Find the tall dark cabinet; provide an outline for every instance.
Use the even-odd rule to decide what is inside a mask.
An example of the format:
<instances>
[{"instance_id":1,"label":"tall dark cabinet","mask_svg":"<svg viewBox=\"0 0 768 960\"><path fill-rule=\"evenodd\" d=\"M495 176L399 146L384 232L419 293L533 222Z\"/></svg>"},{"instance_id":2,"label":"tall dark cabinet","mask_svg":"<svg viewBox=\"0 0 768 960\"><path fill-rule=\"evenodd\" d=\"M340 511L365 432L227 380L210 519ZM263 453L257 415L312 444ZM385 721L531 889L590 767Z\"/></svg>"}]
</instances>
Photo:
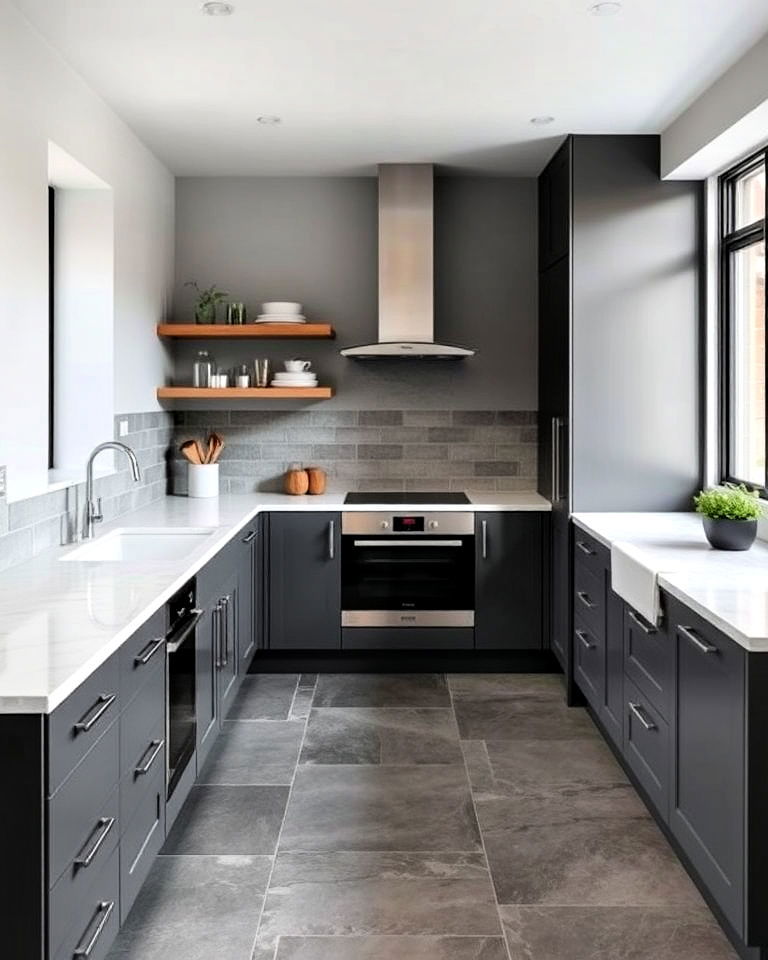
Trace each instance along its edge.
<instances>
[{"instance_id":1,"label":"tall dark cabinet","mask_svg":"<svg viewBox=\"0 0 768 960\"><path fill-rule=\"evenodd\" d=\"M577 136L568 137L539 178L539 493L552 500L551 544L550 645L564 669L572 695L572 662L570 513L592 511L656 511L686 509L701 480L701 318L703 183L660 180L658 136Z\"/></svg>"}]
</instances>

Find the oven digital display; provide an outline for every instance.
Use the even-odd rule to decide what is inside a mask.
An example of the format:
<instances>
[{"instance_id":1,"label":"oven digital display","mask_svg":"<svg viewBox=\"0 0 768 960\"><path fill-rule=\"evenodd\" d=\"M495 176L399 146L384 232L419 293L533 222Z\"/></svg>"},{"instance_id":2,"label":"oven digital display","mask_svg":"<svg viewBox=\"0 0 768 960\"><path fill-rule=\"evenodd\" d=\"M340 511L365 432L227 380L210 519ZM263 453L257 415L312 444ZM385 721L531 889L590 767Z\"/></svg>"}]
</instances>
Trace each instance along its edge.
<instances>
[{"instance_id":1,"label":"oven digital display","mask_svg":"<svg viewBox=\"0 0 768 960\"><path fill-rule=\"evenodd\" d=\"M393 516L393 532L424 532L424 516Z\"/></svg>"}]
</instances>

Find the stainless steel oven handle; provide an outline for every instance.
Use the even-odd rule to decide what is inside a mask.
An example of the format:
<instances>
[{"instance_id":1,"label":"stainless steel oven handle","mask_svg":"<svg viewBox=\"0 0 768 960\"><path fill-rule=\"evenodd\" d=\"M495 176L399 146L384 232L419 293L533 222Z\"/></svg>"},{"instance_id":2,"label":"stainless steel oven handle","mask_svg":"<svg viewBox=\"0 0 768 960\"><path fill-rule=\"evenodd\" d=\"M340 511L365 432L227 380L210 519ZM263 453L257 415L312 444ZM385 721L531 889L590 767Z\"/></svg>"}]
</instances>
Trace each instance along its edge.
<instances>
[{"instance_id":1,"label":"stainless steel oven handle","mask_svg":"<svg viewBox=\"0 0 768 960\"><path fill-rule=\"evenodd\" d=\"M196 627L204 611L195 607L191 612L190 616L171 636L167 638L166 647L168 653L175 653Z\"/></svg>"},{"instance_id":2,"label":"stainless steel oven handle","mask_svg":"<svg viewBox=\"0 0 768 960\"><path fill-rule=\"evenodd\" d=\"M383 539L379 540L353 540L354 547L378 547L382 546L389 547L461 547L463 544L461 540L396 540Z\"/></svg>"},{"instance_id":3,"label":"stainless steel oven handle","mask_svg":"<svg viewBox=\"0 0 768 960\"><path fill-rule=\"evenodd\" d=\"M482 559L487 559L488 553L488 527L487 520L481 520L482 544Z\"/></svg>"}]
</instances>

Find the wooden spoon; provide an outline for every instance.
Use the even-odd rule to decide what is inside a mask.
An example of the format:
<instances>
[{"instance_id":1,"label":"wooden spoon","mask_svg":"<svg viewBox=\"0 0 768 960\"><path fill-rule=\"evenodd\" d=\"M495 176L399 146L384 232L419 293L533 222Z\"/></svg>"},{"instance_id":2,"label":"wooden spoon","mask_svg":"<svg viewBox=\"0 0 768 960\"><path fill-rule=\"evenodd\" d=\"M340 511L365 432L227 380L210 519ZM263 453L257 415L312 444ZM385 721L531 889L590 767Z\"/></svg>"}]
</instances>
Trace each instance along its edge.
<instances>
[{"instance_id":1,"label":"wooden spoon","mask_svg":"<svg viewBox=\"0 0 768 960\"><path fill-rule=\"evenodd\" d=\"M198 459L196 463L203 464L207 463L207 452L204 453L203 446L200 441L194 440L193 442L195 446Z\"/></svg>"},{"instance_id":2,"label":"wooden spoon","mask_svg":"<svg viewBox=\"0 0 768 960\"><path fill-rule=\"evenodd\" d=\"M180 451L182 454L190 463L197 464L201 463L199 456L199 446L195 440L188 440L181 444Z\"/></svg>"},{"instance_id":3,"label":"wooden spoon","mask_svg":"<svg viewBox=\"0 0 768 960\"><path fill-rule=\"evenodd\" d=\"M209 439L209 443L211 447L211 450L209 462L213 464L217 462L224 448L224 442L221 436L213 431Z\"/></svg>"}]
</instances>

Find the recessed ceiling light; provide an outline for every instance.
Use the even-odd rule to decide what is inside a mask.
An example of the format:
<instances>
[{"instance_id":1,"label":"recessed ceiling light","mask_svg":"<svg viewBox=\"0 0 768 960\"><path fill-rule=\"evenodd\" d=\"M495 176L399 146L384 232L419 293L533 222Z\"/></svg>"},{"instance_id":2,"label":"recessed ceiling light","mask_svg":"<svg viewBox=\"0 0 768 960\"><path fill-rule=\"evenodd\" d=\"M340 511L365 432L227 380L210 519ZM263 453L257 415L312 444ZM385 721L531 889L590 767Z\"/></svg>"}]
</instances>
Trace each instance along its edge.
<instances>
[{"instance_id":1,"label":"recessed ceiling light","mask_svg":"<svg viewBox=\"0 0 768 960\"><path fill-rule=\"evenodd\" d=\"M277 125L281 123L281 117L274 115L264 115L257 118L257 122L263 125Z\"/></svg>"},{"instance_id":2,"label":"recessed ceiling light","mask_svg":"<svg viewBox=\"0 0 768 960\"><path fill-rule=\"evenodd\" d=\"M618 14L622 9L622 3L618 0L599 0L589 7L589 12L595 16L612 16Z\"/></svg>"},{"instance_id":3,"label":"recessed ceiling light","mask_svg":"<svg viewBox=\"0 0 768 960\"><path fill-rule=\"evenodd\" d=\"M547 115L543 115L541 116L536 116L531 118L530 121L531 124L539 126L547 125L554 122L555 117Z\"/></svg>"},{"instance_id":4,"label":"recessed ceiling light","mask_svg":"<svg viewBox=\"0 0 768 960\"><path fill-rule=\"evenodd\" d=\"M202 4L202 12L207 15L214 17L231 15L234 11L234 4L230 3L225 0L208 0Z\"/></svg>"}]
</instances>

